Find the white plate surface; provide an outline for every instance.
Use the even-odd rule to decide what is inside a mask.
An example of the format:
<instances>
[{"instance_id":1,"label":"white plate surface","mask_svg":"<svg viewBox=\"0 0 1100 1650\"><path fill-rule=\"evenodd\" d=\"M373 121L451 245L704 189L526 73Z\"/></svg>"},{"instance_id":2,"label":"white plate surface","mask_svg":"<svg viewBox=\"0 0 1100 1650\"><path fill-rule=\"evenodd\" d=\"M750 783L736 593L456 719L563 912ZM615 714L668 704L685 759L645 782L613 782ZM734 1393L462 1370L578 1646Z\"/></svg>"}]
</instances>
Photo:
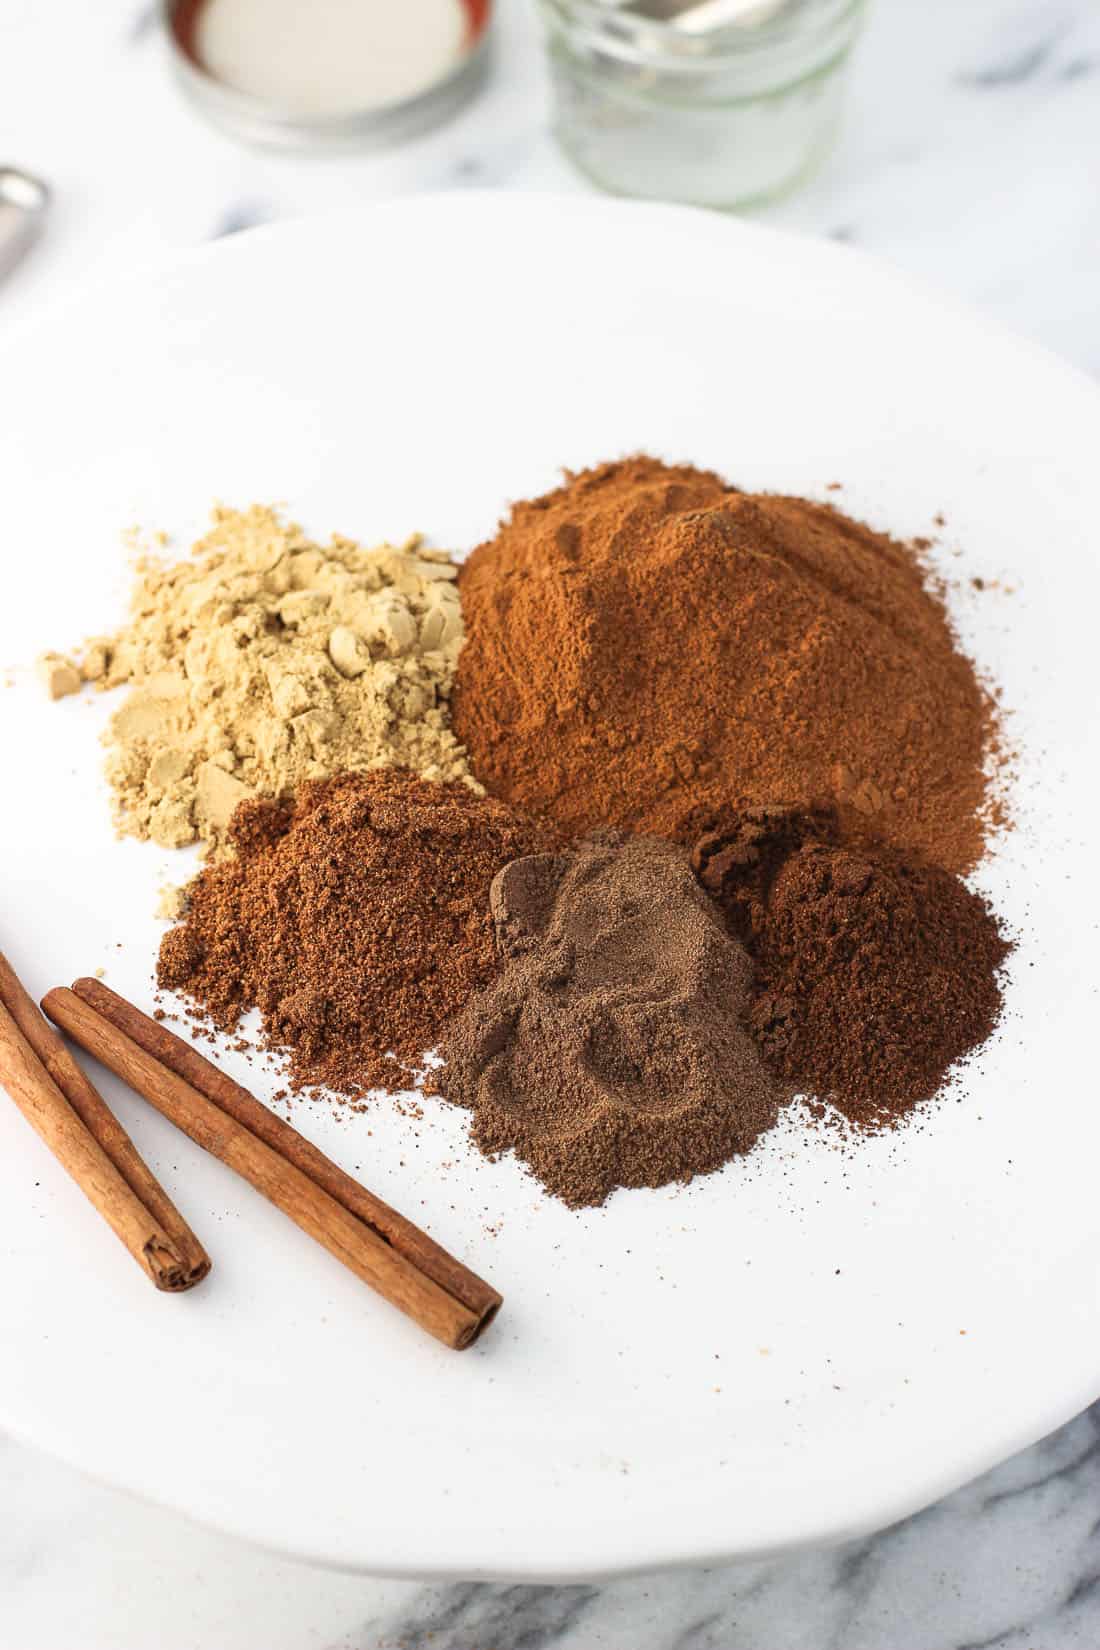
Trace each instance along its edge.
<instances>
[{"instance_id":1,"label":"white plate surface","mask_svg":"<svg viewBox=\"0 0 1100 1650\"><path fill-rule=\"evenodd\" d=\"M818 1136L793 1129L691 1188L620 1194L602 1211L567 1213L509 1161L492 1167L466 1148L463 1115L430 1103L419 1125L383 1103L371 1118L302 1106L296 1119L326 1150L498 1283L507 1305L483 1344L461 1356L443 1351L365 1289L258 1197L106 1077L104 1088L216 1258L209 1283L184 1298L157 1297L10 1106L0 1105L0 1260L4 1276L0 1425L85 1469L240 1534L307 1557L391 1574L566 1578L767 1551L859 1533L907 1513L1067 1419L1100 1390L1100 1123L1089 1046L1097 1009L1095 846L1098 395L1068 369L845 251L687 212L548 198L471 195L400 202L240 237L134 285L88 296L8 352L0 374L5 599L0 609L0 667L116 623L128 587L119 529L166 528L183 549L212 501L286 500L309 529L378 539L419 529L464 548L489 533L507 501L552 486L558 470L641 448L719 468L742 485L826 495L898 534L925 533L944 511L943 563L954 575L1008 579L1015 593L962 591L955 605L965 642L1003 685L1021 755L1016 826L979 877L1022 937L1010 971L1007 1021L952 1101L913 1128L844 1156ZM111 838L96 736L110 703L84 698L49 707L22 670L0 694L4 787L0 941L34 991L102 966L114 986L148 1005L158 883L183 871L180 858ZM269 1096L278 1079L254 1070L245 1078Z\"/></svg>"}]
</instances>

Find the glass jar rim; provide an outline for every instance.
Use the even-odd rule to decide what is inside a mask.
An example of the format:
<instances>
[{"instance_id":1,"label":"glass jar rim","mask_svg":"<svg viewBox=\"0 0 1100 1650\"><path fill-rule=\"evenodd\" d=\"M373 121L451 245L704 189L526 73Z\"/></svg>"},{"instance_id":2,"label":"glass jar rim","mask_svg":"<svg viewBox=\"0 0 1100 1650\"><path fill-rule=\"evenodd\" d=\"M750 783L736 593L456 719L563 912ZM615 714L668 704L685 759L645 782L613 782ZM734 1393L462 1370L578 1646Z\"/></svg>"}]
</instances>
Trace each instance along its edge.
<instances>
[{"instance_id":1,"label":"glass jar rim","mask_svg":"<svg viewBox=\"0 0 1100 1650\"><path fill-rule=\"evenodd\" d=\"M675 23L638 16L604 0L542 0L543 8L565 26L584 35L589 42L621 60L651 66L673 62L680 71L711 70L722 60L739 61L780 52L790 46L804 47L816 38L828 40L832 35L854 25L866 7L867 0L808 0L804 6L752 25L734 23L698 34L678 29Z\"/></svg>"}]
</instances>

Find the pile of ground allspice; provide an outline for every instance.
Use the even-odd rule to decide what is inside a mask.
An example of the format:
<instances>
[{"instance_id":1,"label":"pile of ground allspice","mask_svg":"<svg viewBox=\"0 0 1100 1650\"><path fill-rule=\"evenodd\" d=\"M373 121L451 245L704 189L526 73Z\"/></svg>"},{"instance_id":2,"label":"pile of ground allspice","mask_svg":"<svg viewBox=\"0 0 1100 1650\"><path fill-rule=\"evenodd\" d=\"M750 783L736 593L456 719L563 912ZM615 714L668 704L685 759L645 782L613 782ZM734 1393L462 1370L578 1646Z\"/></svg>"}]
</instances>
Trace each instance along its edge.
<instances>
[{"instance_id":1,"label":"pile of ground allspice","mask_svg":"<svg viewBox=\"0 0 1100 1650\"><path fill-rule=\"evenodd\" d=\"M990 907L960 879L981 859L991 816L990 775L998 758L996 705L957 643L943 599L917 550L807 499L744 494L712 473L638 457L570 476L548 497L522 502L458 572L437 552L316 548L268 513L220 518L194 569L150 576L124 643L107 645L103 673L169 710L171 735L112 732L140 810L182 807L180 833L223 840L228 854L197 877L186 917L162 942L158 981L225 1030L258 1006L269 1044L289 1054L291 1081L362 1099L372 1087L404 1088L436 1047L446 1062L420 1079L471 1114L471 1138L488 1156L513 1151L551 1191L575 1207L601 1202L615 1188L690 1179L750 1150L796 1094L861 1130L892 1126L941 1089L998 1023L1007 942ZM211 766L248 790L228 827L203 821ZM234 678L222 745L210 670ZM156 775L162 746L180 772L164 789Z\"/></svg>"}]
</instances>

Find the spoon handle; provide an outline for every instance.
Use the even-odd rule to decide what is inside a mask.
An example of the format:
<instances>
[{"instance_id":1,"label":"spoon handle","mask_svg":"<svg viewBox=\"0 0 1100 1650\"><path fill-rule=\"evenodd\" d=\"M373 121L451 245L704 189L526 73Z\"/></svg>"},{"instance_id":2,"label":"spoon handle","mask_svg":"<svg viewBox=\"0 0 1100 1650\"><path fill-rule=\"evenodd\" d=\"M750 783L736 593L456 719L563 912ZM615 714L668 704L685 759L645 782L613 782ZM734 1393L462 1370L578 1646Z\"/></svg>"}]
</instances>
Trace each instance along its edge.
<instances>
[{"instance_id":1,"label":"spoon handle","mask_svg":"<svg viewBox=\"0 0 1100 1650\"><path fill-rule=\"evenodd\" d=\"M40 180L12 168L0 167L0 279L5 276L27 251L42 227L49 202L49 189Z\"/></svg>"}]
</instances>

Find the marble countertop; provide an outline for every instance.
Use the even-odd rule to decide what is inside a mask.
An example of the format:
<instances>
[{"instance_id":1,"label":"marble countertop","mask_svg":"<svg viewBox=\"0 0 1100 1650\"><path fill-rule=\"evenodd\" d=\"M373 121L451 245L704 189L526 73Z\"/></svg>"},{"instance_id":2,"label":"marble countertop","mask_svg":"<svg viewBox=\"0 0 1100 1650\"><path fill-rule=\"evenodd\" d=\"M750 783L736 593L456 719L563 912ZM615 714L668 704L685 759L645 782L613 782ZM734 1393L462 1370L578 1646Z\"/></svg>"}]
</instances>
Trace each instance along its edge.
<instances>
[{"instance_id":1,"label":"marble countertop","mask_svg":"<svg viewBox=\"0 0 1100 1650\"><path fill-rule=\"evenodd\" d=\"M865 1543L778 1561L579 1587L421 1586L337 1575L268 1556L86 1480L0 1437L0 1650L245 1650L544 1650L1092 1650L1100 1641L1100 1404L1057 1434L925 1513ZM760 214L763 220L865 247L1100 375L1100 3L1092 0L877 0L856 62L845 135L823 170L799 195ZM249 153L207 128L169 84L152 1L6 0L0 74L0 161L41 173L56 191L48 235L0 292L0 340L86 280L107 280L182 249L260 222L404 191L488 186L571 191L585 188L552 145L536 29L527 0L501 0L496 74L482 99L448 128L389 155L322 160Z\"/></svg>"}]
</instances>

